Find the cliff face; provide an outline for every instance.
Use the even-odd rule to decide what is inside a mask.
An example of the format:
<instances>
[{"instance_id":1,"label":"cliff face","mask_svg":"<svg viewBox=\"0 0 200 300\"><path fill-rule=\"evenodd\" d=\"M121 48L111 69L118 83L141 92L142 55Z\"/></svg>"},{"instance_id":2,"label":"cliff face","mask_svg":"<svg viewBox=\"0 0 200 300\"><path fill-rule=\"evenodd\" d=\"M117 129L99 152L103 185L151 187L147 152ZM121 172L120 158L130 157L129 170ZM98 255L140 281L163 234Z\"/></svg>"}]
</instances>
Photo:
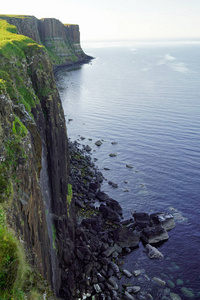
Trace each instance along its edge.
<instances>
[{"instance_id":1,"label":"cliff face","mask_svg":"<svg viewBox=\"0 0 200 300\"><path fill-rule=\"evenodd\" d=\"M8 24L5 20L0 20L0 156L1 160L0 169L0 205L7 213L9 225L24 242L30 254L30 259L32 263L50 283L58 294L63 282L68 286L69 296L73 286L73 274L69 270L74 258L74 242L75 214L69 181L69 165L67 136L64 115L58 91L55 84L52 64L46 49L29 38L18 34L19 28ZM33 17L28 19L33 26L37 23L37 19ZM40 38L37 31L33 32L27 30L37 38ZM27 22L23 20L16 20L22 25Z\"/></svg>"},{"instance_id":2,"label":"cliff face","mask_svg":"<svg viewBox=\"0 0 200 300\"><path fill-rule=\"evenodd\" d=\"M81 61L88 58L87 57L82 50L80 44L80 40L79 25L64 25L59 21L55 19L43 19L39 21L39 30L42 41L46 48L50 51L52 60L56 63L56 57L59 57L59 64L69 64L75 62Z\"/></svg>"},{"instance_id":3,"label":"cliff face","mask_svg":"<svg viewBox=\"0 0 200 300\"><path fill-rule=\"evenodd\" d=\"M52 62L54 66L64 66L70 65L74 63L79 63L88 61L91 57L87 56L83 51L80 44L80 37L79 26L77 25L65 24L67 25L62 24L59 20L52 18L48 18L39 20L33 16L8 16L0 15L0 18L7 20L11 24L16 26L19 34L25 35L31 38L38 43L44 45L48 52L50 56Z\"/></svg>"}]
</instances>

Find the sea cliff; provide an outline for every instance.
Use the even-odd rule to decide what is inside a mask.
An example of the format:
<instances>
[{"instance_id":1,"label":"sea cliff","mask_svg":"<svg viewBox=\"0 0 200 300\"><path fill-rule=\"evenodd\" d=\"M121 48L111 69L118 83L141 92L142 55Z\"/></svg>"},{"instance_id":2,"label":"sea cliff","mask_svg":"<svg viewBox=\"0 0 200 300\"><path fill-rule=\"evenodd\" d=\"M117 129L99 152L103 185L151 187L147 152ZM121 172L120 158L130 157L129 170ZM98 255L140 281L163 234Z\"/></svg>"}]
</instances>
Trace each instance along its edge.
<instances>
[{"instance_id":1,"label":"sea cliff","mask_svg":"<svg viewBox=\"0 0 200 300\"><path fill-rule=\"evenodd\" d=\"M54 68L61 66L70 66L81 63L88 62L92 58L84 53L81 47L80 42L80 36L79 25L69 24L62 24L59 20L52 18L38 19L33 16L14 16L0 15L0 18L5 20L9 23L16 26L18 33L29 37L35 41L39 44L44 45L49 55Z\"/></svg>"},{"instance_id":2,"label":"sea cliff","mask_svg":"<svg viewBox=\"0 0 200 300\"><path fill-rule=\"evenodd\" d=\"M0 262L0 289L3 297L9 297L22 286L23 276L27 277L27 270L22 269L25 262L19 254L25 251L30 265L47 280L58 296L61 287L63 273L65 273L65 282L70 294L74 287L73 276L70 271L74 256L74 243L75 213L71 187L69 183L69 159L67 133L63 111L58 91L54 81L53 66L50 54L54 55L53 51L44 46L47 35L53 43L57 36L63 34L63 42L70 42L71 46L66 49L66 57L62 56L60 52L55 51L56 65L72 63L72 56L78 62L85 56L83 52L77 55L71 47L77 46L79 32L75 33L76 38L73 45L73 28L71 35L71 40L65 36L68 29L63 31L59 28L66 28L58 21L48 19L47 23L55 24L47 34L45 30L45 20L39 21L33 17L11 17L1 16L0 21L0 157L1 161L0 168L0 242L5 244L5 261ZM8 267L5 272L6 266L12 265L17 260L15 267L11 273Z\"/></svg>"},{"instance_id":3,"label":"sea cliff","mask_svg":"<svg viewBox=\"0 0 200 300\"><path fill-rule=\"evenodd\" d=\"M140 276L141 271L136 269L134 274L123 268L123 256L130 252L142 242L147 243L146 250L151 257L162 259L163 255L149 244L163 242L169 238L167 231L175 227L173 216L161 213L149 215L145 213L136 213L128 220L122 220L122 209L118 202L100 190L104 177L93 163L90 155L86 154L92 150L88 145L80 151L77 143L68 142L65 120L61 101L54 79L54 72L57 67L71 65L88 61L91 58L84 54L81 48L78 25L63 25L60 21L53 19L38 20L31 16L0 16L0 298L7 299L70 299L134 299L137 292L137 299L153 299L146 291L140 291L140 287L120 283L120 279ZM96 145L101 147L101 141L97 141ZM165 282L155 279L164 286ZM98 200L99 208L94 207ZM122 284L125 290L120 289Z\"/></svg>"}]
</instances>

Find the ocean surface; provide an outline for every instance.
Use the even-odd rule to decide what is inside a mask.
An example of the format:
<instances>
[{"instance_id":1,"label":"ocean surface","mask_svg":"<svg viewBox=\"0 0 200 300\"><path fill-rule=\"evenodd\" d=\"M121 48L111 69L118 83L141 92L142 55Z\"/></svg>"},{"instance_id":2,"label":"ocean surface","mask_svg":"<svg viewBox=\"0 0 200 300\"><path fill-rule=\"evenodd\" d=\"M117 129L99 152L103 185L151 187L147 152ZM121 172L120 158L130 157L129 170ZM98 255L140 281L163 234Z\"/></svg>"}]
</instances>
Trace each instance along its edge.
<instances>
[{"instance_id":1,"label":"ocean surface","mask_svg":"<svg viewBox=\"0 0 200 300\"><path fill-rule=\"evenodd\" d=\"M124 218L130 218L133 211L150 213L159 212L169 212L173 214L176 220L176 227L169 232L169 240L158 247L164 256L163 260L149 260L142 244L135 250L124 258L124 267L130 270L142 269L142 275L127 281L136 285L140 285L142 290L147 290L157 299L169 299L160 297L160 286L151 280L155 276L166 281L165 289L169 288L171 292L176 293L183 299L200 299L200 42L190 41L167 42L86 43L82 46L86 53L95 57L91 62L71 70L62 69L56 75L56 79L62 101L66 119L68 135L71 140L78 140L83 145L88 145L92 148L91 155L99 169L103 172L105 179L102 189L122 205ZM108 184L108 180L118 184L118 188L114 188ZM98 140L102 140L103 144L99 147L94 144ZM116 153L117 157L110 157L109 153ZM126 168L127 163L134 168Z\"/></svg>"}]
</instances>

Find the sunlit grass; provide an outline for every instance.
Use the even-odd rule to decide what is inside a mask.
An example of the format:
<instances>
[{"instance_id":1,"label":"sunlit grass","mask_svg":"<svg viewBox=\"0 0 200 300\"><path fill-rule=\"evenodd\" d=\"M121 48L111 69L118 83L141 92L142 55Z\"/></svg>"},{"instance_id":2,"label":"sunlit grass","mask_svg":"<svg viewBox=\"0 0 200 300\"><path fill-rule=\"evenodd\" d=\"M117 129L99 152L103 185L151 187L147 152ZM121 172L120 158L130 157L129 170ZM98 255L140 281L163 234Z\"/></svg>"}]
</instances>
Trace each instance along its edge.
<instances>
[{"instance_id":1,"label":"sunlit grass","mask_svg":"<svg viewBox=\"0 0 200 300\"><path fill-rule=\"evenodd\" d=\"M16 26L9 24L6 20L0 19L0 54L7 56L5 57L9 57L13 54L15 54L19 57L24 57L24 55L23 50L27 47L32 47L39 48L43 46L39 45L30 38L23 35L17 34L17 30Z\"/></svg>"}]
</instances>

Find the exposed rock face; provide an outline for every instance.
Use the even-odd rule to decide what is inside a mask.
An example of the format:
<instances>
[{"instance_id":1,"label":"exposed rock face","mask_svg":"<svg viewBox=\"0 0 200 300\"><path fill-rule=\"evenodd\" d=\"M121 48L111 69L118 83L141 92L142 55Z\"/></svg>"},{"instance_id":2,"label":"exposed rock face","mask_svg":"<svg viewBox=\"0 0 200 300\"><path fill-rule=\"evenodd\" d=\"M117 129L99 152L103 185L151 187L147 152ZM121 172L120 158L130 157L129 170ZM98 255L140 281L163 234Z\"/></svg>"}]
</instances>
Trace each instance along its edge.
<instances>
[{"instance_id":1,"label":"exposed rock face","mask_svg":"<svg viewBox=\"0 0 200 300\"><path fill-rule=\"evenodd\" d=\"M0 15L0 19L4 19L11 24L17 27L18 33L24 35L25 35L31 38L38 43L41 44L41 42L39 32L37 28L38 28L38 21L39 21L36 17L32 16L14 16Z\"/></svg>"},{"instance_id":2,"label":"exposed rock face","mask_svg":"<svg viewBox=\"0 0 200 300\"><path fill-rule=\"evenodd\" d=\"M9 224L21 237L30 253L30 257L33 264L50 283L58 294L64 278L65 284L68 288L69 299L74 286L73 277L73 271L69 271L74 258L74 246L75 214L69 181L69 164L67 134L64 115L58 91L55 84L52 65L48 54L45 48L37 44L28 38L15 34L15 28L7 24L5 20L0 20L0 25L9 27L7 45L9 45L9 34L13 45L11 49L0 48L0 155L1 159L0 172L0 202L6 202L9 208ZM46 184L40 180L46 176ZM14 40L17 39L17 47Z\"/></svg>"},{"instance_id":3,"label":"exposed rock face","mask_svg":"<svg viewBox=\"0 0 200 300\"><path fill-rule=\"evenodd\" d=\"M44 203L38 179L39 175L31 133L27 133L27 135L20 140L20 144L18 144L18 138L14 137L12 133L13 123L15 119L14 109L14 105L6 91L0 90L0 111L1 127L0 134L1 152L0 154L3 161L7 156L6 149L10 143L14 148L13 150L17 159L13 161L14 167L6 168L2 162L1 167L5 169L1 172L1 176L7 177L7 191L5 199L1 193L1 202L5 201L11 204L9 210L9 223L16 232L19 232L28 249L31 249L31 256L30 258L34 266L38 268L43 276L47 278L50 283L52 277L51 260L49 253L50 245L47 230Z\"/></svg>"},{"instance_id":4,"label":"exposed rock face","mask_svg":"<svg viewBox=\"0 0 200 300\"><path fill-rule=\"evenodd\" d=\"M50 55L52 62L55 67L61 66L65 66L88 61L92 58L88 56L83 52L80 43L80 34L78 25L69 24L63 25L59 20L52 18L47 18L39 20L33 16L8 16L0 15L0 19L5 19L11 24L16 26L19 34L25 35L31 38L38 43L44 45L48 51Z\"/></svg>"}]
</instances>

